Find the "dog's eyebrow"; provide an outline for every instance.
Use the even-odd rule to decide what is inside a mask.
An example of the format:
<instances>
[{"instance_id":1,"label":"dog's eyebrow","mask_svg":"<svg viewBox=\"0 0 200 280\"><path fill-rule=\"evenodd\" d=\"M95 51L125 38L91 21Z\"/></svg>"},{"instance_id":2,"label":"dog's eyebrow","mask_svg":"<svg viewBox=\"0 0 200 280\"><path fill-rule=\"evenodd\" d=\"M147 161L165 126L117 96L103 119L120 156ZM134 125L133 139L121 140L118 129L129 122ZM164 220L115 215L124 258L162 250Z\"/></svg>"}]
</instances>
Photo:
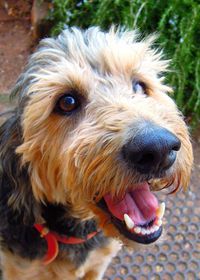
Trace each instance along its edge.
<instances>
[{"instance_id":1,"label":"dog's eyebrow","mask_svg":"<svg viewBox=\"0 0 200 280\"><path fill-rule=\"evenodd\" d=\"M87 96L88 91L89 91L91 86L90 81L92 78L90 72L86 68L82 68L77 65L73 65L71 68L71 63L65 60L59 63L51 65L51 67L45 67L44 69L40 69L37 73L34 74L34 78L35 82L32 83L27 90L25 96L35 96L35 94L39 94L39 95L43 94L48 96L51 94L55 97L66 92L73 90L77 91L80 95Z\"/></svg>"}]
</instances>

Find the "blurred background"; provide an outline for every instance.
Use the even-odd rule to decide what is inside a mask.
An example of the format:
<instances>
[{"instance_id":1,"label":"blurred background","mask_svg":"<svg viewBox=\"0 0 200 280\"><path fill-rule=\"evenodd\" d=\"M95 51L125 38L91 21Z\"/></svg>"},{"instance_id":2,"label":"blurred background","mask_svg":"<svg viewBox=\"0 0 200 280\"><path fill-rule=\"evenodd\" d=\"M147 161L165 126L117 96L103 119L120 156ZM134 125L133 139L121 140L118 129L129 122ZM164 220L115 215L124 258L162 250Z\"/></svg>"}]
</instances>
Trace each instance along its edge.
<instances>
[{"instance_id":1,"label":"blurred background","mask_svg":"<svg viewBox=\"0 0 200 280\"><path fill-rule=\"evenodd\" d=\"M171 67L172 71L167 74L166 83L172 85L174 92L173 96L178 106L183 113L191 131L195 158L195 162L189 191L187 193L179 192L175 197L164 194L160 194L160 199L167 201L167 208L164 221L165 227L165 233L163 239L157 244L142 248L140 251L129 252L125 250L118 255L108 269L104 278L106 280L114 279L141 280L149 279L153 280L162 279L166 280L171 279L200 279L200 193L199 189L200 181L200 4L199 0L170 0L166 1L160 0L131 0L85 0L81 1L59 0L0 0L0 112L4 112L11 107L15 106L14 102L10 105L9 98L9 93L19 75L27 62L29 55L33 52L41 38L49 36L55 36L66 26L78 26L82 28L97 25L106 30L113 24L123 26L130 29L137 28L140 32L142 37L156 31L159 35L156 46L164 49L165 59L171 59Z\"/></svg>"}]
</instances>

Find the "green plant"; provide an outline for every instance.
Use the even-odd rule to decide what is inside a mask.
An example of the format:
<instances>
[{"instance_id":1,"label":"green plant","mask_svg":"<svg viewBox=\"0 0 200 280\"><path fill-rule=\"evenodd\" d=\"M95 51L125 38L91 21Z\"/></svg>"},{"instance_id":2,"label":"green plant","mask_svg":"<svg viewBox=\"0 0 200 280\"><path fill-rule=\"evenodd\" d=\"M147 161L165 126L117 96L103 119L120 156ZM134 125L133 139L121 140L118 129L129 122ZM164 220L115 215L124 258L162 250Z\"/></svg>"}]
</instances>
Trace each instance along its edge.
<instances>
[{"instance_id":1,"label":"green plant","mask_svg":"<svg viewBox=\"0 0 200 280\"><path fill-rule=\"evenodd\" d=\"M124 26L131 29L136 28L140 30L145 35L155 31L159 33L158 43L164 48L168 58L172 58L171 68L174 70L168 74L167 81L174 87L174 97L179 107L183 112L190 119L192 124L197 124L200 119L200 4L198 0L134 0L85 0L81 1L63 0L52 0L53 6L48 18L55 24L52 30L52 35L56 35L63 29L65 25L71 26L75 25L84 28L93 25L99 25L101 28L106 29L113 24Z\"/></svg>"}]
</instances>

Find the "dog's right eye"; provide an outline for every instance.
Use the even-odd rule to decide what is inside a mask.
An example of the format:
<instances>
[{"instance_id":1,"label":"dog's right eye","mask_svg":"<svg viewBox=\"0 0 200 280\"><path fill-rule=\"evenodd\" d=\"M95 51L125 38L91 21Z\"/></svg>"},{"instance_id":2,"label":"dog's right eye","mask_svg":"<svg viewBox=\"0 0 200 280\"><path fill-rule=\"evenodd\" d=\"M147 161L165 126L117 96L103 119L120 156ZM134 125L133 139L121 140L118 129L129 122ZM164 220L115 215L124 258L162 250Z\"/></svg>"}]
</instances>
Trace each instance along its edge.
<instances>
[{"instance_id":1,"label":"dog's right eye","mask_svg":"<svg viewBox=\"0 0 200 280\"><path fill-rule=\"evenodd\" d=\"M76 110L80 105L78 98L70 94L68 95L64 95L59 98L56 104L55 111L62 114L69 114Z\"/></svg>"}]
</instances>

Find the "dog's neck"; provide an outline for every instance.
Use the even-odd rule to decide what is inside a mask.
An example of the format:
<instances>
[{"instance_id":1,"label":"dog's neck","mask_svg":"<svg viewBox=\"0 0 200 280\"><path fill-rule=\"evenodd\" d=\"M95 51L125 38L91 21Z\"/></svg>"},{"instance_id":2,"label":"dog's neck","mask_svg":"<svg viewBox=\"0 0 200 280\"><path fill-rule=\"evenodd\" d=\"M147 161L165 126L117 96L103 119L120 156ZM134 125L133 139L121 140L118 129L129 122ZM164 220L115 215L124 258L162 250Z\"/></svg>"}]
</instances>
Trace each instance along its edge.
<instances>
[{"instance_id":1,"label":"dog's neck","mask_svg":"<svg viewBox=\"0 0 200 280\"><path fill-rule=\"evenodd\" d=\"M45 220L45 224L34 224L34 228L39 232L40 236L46 240L47 248L48 248L46 254L43 259L43 263L48 264L54 261L57 257L59 253L59 243L67 245L85 244L89 241L94 237L102 233L96 230L97 226L94 220L91 219L87 221L81 221L80 219L74 218L69 216L68 209L60 205L54 205L50 204L43 207L42 213Z\"/></svg>"},{"instance_id":2,"label":"dog's neck","mask_svg":"<svg viewBox=\"0 0 200 280\"><path fill-rule=\"evenodd\" d=\"M77 237L81 238L85 238L88 234L92 232L97 231L97 224L95 220L91 219L84 221L80 219L72 217L70 213L70 209L65 206L58 204L47 204L42 206L42 216L44 220L46 225L50 230L58 233L58 234Z\"/></svg>"}]
</instances>

